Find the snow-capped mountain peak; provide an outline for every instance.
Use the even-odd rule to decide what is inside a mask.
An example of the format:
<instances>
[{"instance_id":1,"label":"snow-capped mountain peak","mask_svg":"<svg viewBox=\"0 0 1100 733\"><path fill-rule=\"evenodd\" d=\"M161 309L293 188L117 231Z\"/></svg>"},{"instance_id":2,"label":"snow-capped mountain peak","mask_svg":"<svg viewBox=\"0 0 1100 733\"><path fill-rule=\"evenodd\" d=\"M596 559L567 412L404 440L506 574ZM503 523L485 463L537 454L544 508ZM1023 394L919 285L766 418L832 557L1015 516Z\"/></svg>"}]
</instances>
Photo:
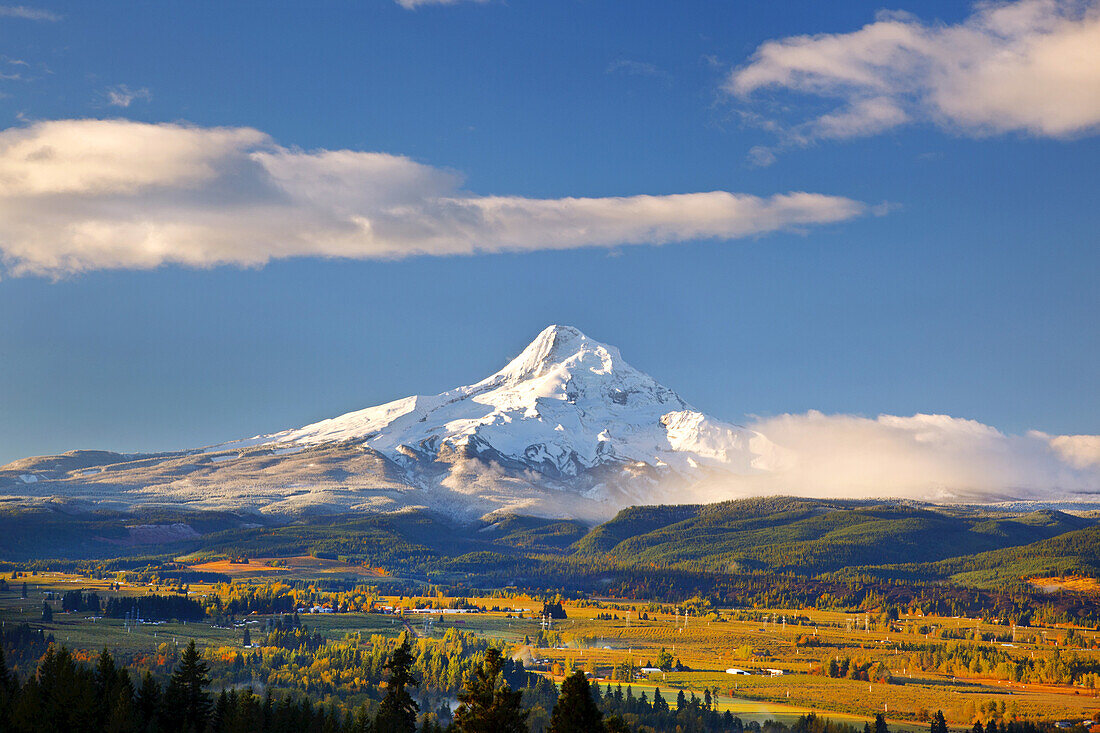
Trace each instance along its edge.
<instances>
[{"instance_id":1,"label":"snow-capped mountain peak","mask_svg":"<svg viewBox=\"0 0 1100 733\"><path fill-rule=\"evenodd\" d=\"M421 466L459 456L529 470L551 482L580 478L610 467L647 465L659 473L697 471L701 466L752 471L759 454L749 446L763 437L736 426L715 421L693 410L679 395L624 361L618 349L589 338L575 327L552 325L543 330L522 352L498 372L477 383L432 396L414 396L292 430L213 447L217 450L266 445L305 445L351 441L380 452L405 465Z\"/></svg>"},{"instance_id":2,"label":"snow-capped mountain peak","mask_svg":"<svg viewBox=\"0 0 1100 733\"><path fill-rule=\"evenodd\" d=\"M621 506L640 503L678 503L686 486L721 473L755 474L775 463L776 448L762 434L710 418L692 408L676 393L624 361L618 349L587 337L575 327L554 325L543 330L521 353L488 378L435 395L413 395L294 429L216 445L201 450L139 456L84 454L37 460L35 473L20 464L11 478L0 472L0 484L16 482L24 494L33 479L34 492L44 495L62 485L99 496L117 489L130 502L146 496L150 501L256 509L273 512L362 510L378 511L418 505L458 515L478 515L501 509L555 516L607 516Z\"/></svg>"},{"instance_id":3,"label":"snow-capped mountain peak","mask_svg":"<svg viewBox=\"0 0 1100 733\"><path fill-rule=\"evenodd\" d=\"M618 366L633 369L623 363L618 349L590 339L577 329L571 326L551 325L545 329L514 359L503 369L484 381L489 382L497 380L514 383L540 377L556 369L580 368L593 370L598 373L610 373Z\"/></svg>"}]
</instances>

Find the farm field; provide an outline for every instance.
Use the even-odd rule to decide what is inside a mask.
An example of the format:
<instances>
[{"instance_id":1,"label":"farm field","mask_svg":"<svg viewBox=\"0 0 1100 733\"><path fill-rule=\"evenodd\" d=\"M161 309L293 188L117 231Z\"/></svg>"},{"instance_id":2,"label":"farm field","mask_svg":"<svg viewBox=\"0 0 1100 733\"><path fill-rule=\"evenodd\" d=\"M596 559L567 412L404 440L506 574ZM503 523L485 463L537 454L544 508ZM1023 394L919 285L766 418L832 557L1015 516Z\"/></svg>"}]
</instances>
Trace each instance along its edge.
<instances>
[{"instance_id":1,"label":"farm field","mask_svg":"<svg viewBox=\"0 0 1100 733\"><path fill-rule=\"evenodd\" d=\"M301 613L301 623L330 642L352 635L396 637L409 630L417 639L442 639L450 627L490 641L533 670L558 682L572 669L585 669L601 687L629 685L636 696L660 688L665 699L709 691L718 710L728 710L744 720L793 720L809 711L833 719L862 724L881 711L897 730L926 730L928 716L940 709L955 727L983 717L1084 720L1100 713L1100 700L1094 687L1015 682L960 670L922 669L916 661L920 654L960 646L997 652L1005 658L1031 661L1067 657L1091 663L1100 662L1100 637L1095 630L1063 626L1014 628L973 619L903 615L894 620L873 614L811 609L713 608L686 613L665 604L615 599L564 600L565 619L540 618L543 602L529 595L449 597L438 594L431 597L379 595L371 599L374 609L398 609L402 612ZM213 657L241 649L245 628L257 639L276 614L247 614L222 627L207 621L139 623L57 611L50 622L42 621L42 599L78 589L104 596L139 597L164 588L54 572L42 572L12 581L0 595L0 616L5 626L22 622L45 629L59 643L90 659L107 647L115 654L140 659L194 640ZM325 563L287 558L285 568L261 559L233 567L243 569L230 588L260 587L274 579L264 573L279 569L278 581L287 582L300 571L309 574L329 571ZM825 674L830 662L845 659L885 672L886 680L837 678ZM184 592L190 598L208 598L227 591L227 584L191 583ZM657 666L663 651L674 662L672 669L644 674L633 669ZM473 613L428 613L460 604L486 610ZM727 674L731 667L751 674ZM22 581L27 583L27 598L22 598Z\"/></svg>"}]
</instances>

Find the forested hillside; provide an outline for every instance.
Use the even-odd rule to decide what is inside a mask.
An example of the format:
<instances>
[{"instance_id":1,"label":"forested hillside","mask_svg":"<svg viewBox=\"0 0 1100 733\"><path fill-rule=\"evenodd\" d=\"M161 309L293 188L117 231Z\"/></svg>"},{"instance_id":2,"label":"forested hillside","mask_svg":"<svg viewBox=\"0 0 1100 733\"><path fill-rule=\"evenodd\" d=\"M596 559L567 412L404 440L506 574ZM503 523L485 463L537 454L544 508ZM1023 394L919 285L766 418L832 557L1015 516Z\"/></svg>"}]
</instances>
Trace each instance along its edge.
<instances>
[{"instance_id":1,"label":"forested hillside","mask_svg":"<svg viewBox=\"0 0 1100 733\"><path fill-rule=\"evenodd\" d=\"M655 564L713 570L723 569L789 571L811 574L897 562L928 562L1032 543L1093 525L1092 521L1049 509L1021 515L1001 515L967 509L929 508L903 504L768 498L689 507L651 507L626 509L614 519L594 529L574 546L577 554L609 557L628 564Z\"/></svg>"}]
</instances>

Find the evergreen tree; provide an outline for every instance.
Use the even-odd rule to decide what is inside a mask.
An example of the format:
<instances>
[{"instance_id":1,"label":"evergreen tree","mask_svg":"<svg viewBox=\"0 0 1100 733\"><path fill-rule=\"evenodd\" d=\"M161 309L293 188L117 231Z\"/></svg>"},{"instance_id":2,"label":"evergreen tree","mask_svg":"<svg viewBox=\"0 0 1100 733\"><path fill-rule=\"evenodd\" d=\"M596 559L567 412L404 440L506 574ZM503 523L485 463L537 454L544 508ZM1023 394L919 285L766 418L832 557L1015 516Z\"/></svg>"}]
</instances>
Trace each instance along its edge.
<instances>
[{"instance_id":1,"label":"evergreen tree","mask_svg":"<svg viewBox=\"0 0 1100 733\"><path fill-rule=\"evenodd\" d=\"M395 650L386 668L390 672L385 698L381 701L373 726L374 733L415 733L418 707L407 690L407 686L416 686L418 682L411 672L413 660L408 639L406 636Z\"/></svg>"},{"instance_id":2,"label":"evergreen tree","mask_svg":"<svg viewBox=\"0 0 1100 733\"><path fill-rule=\"evenodd\" d=\"M419 729L419 733L443 733L443 729L438 720L433 715L429 717L425 717Z\"/></svg>"},{"instance_id":3,"label":"evergreen tree","mask_svg":"<svg viewBox=\"0 0 1100 733\"><path fill-rule=\"evenodd\" d=\"M464 689L459 695L460 705L455 714L454 723L457 733L527 733L526 722L529 712L523 710L520 691L514 691L505 683L498 683L504 666L504 660L499 649L491 648L486 651L484 662L475 670L474 676L468 679Z\"/></svg>"},{"instance_id":4,"label":"evergreen tree","mask_svg":"<svg viewBox=\"0 0 1100 733\"><path fill-rule=\"evenodd\" d=\"M214 731L219 731L224 730L229 719L230 705L229 695L225 689L222 689L214 706L211 718L211 726Z\"/></svg>"},{"instance_id":5,"label":"evergreen tree","mask_svg":"<svg viewBox=\"0 0 1100 733\"><path fill-rule=\"evenodd\" d=\"M12 698L16 692L17 684L14 676L7 667L2 644L0 644L0 730L6 730L9 723L9 711Z\"/></svg>"},{"instance_id":6,"label":"evergreen tree","mask_svg":"<svg viewBox=\"0 0 1100 733\"><path fill-rule=\"evenodd\" d=\"M95 692L97 705L96 718L102 724L108 717L115 702L116 682L118 671L112 657L105 646L99 657L94 675Z\"/></svg>"},{"instance_id":7,"label":"evergreen tree","mask_svg":"<svg viewBox=\"0 0 1100 733\"><path fill-rule=\"evenodd\" d=\"M563 682L560 695L552 712L549 732L554 733L602 733L605 729L602 714L595 704L588 682L583 671L578 670Z\"/></svg>"},{"instance_id":8,"label":"evergreen tree","mask_svg":"<svg viewBox=\"0 0 1100 733\"><path fill-rule=\"evenodd\" d=\"M654 691L653 703L652 703L654 711L659 713L668 712L669 708L668 704L661 694L659 687L656 687Z\"/></svg>"},{"instance_id":9,"label":"evergreen tree","mask_svg":"<svg viewBox=\"0 0 1100 733\"><path fill-rule=\"evenodd\" d=\"M185 731L202 732L210 715L212 703L211 696L204 690L210 683L207 664L203 662L192 639L185 650L177 667L172 675L165 695L169 721L179 725Z\"/></svg>"},{"instance_id":10,"label":"evergreen tree","mask_svg":"<svg viewBox=\"0 0 1100 733\"><path fill-rule=\"evenodd\" d=\"M250 647L252 642L249 631L246 627L243 633L242 645L245 647Z\"/></svg>"},{"instance_id":11,"label":"evergreen tree","mask_svg":"<svg viewBox=\"0 0 1100 733\"><path fill-rule=\"evenodd\" d=\"M28 587L26 582L22 582L21 599L28 599Z\"/></svg>"},{"instance_id":12,"label":"evergreen tree","mask_svg":"<svg viewBox=\"0 0 1100 733\"><path fill-rule=\"evenodd\" d=\"M888 733L888 727L884 715L878 712L875 716L873 729L874 733Z\"/></svg>"},{"instance_id":13,"label":"evergreen tree","mask_svg":"<svg viewBox=\"0 0 1100 733\"><path fill-rule=\"evenodd\" d=\"M157 719L161 704L161 690L160 686L150 672L146 671L142 679L142 683L137 692L135 701L136 715L139 722L139 731L151 731L157 728Z\"/></svg>"},{"instance_id":14,"label":"evergreen tree","mask_svg":"<svg viewBox=\"0 0 1100 733\"><path fill-rule=\"evenodd\" d=\"M44 623L51 623L53 620L53 614L52 609L47 602L43 601L43 607L41 621Z\"/></svg>"},{"instance_id":15,"label":"evergreen tree","mask_svg":"<svg viewBox=\"0 0 1100 733\"><path fill-rule=\"evenodd\" d=\"M948 729L944 715L942 710L938 710L932 720L930 728L930 733L948 733Z\"/></svg>"}]
</instances>

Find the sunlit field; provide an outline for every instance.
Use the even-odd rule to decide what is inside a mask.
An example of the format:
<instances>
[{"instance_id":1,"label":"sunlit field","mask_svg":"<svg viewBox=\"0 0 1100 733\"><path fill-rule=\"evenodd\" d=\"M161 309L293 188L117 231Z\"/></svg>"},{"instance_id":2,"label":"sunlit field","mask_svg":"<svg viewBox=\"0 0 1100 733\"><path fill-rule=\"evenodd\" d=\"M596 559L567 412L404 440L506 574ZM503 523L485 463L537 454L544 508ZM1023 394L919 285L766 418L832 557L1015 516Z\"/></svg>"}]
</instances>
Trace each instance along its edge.
<instances>
[{"instance_id":1,"label":"sunlit field","mask_svg":"<svg viewBox=\"0 0 1100 733\"><path fill-rule=\"evenodd\" d=\"M458 600L437 594L430 597L378 596L370 599L375 608L400 608L406 612L302 613L302 623L329 640L374 634L394 637L410 631L417 638L442 638L448 627L463 630L501 645L530 669L559 681L573 669L585 669L601 687L629 685L633 694L651 697L656 686L669 701L681 690L701 697L708 690L719 710L728 710L745 720L791 720L811 710L834 719L863 722L881 711L897 729L926 730L928 715L942 709L951 723L961 726L982 718L1086 719L1100 710L1097 691L1091 687L1017 682L973 674L964 669L920 669L920 652L958 644L998 651L1010 659L1044 660L1059 656L1098 660L1100 637L1094 630L1064 626L1047 628L999 626L974 619L907 616L885 621L876 614L802 609L717 609L691 616L665 604L603 599L564 602L565 620L539 617L543 601L524 595L465 598L466 604L489 610L464 614L413 613L415 607L449 608ZM42 622L43 597L77 589L112 595L145 595L156 588L46 571L14 580L0 595L0 616L6 625L25 621L54 635L55 641L90 658L104 648L131 658L157 654L166 644L175 649L194 638L211 658L241 646L245 628L258 638L268 616L252 613L227 629L209 623L136 623L56 611L51 622ZM888 672L888 681L833 678L824 673L830 662L847 658ZM235 566L237 586L269 582L267 562ZM658 666L663 649L677 664L672 671L623 674L624 664L639 668ZM192 582L185 592L197 598L225 590L226 586ZM289 573L325 571L319 567L292 568ZM729 674L726 669L740 669L750 674ZM24 580L28 598L20 597Z\"/></svg>"}]
</instances>

